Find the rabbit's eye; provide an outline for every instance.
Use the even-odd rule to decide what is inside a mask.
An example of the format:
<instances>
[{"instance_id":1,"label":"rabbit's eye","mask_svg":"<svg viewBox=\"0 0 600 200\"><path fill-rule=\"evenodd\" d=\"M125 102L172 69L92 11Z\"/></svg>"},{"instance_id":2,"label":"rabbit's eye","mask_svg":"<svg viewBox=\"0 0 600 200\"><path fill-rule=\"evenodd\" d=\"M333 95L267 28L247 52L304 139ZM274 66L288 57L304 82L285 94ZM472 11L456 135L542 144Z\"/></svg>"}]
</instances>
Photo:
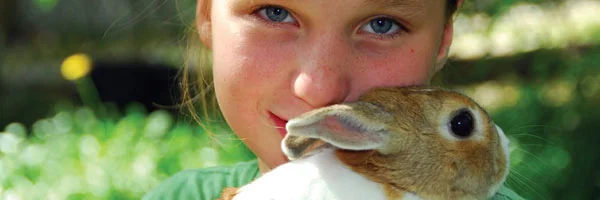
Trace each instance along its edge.
<instances>
[{"instance_id":1,"label":"rabbit's eye","mask_svg":"<svg viewBox=\"0 0 600 200\"><path fill-rule=\"evenodd\" d=\"M450 122L450 126L452 133L460 138L465 138L470 136L471 135L474 128L474 124L473 117L470 112L466 110L464 110L457 112L457 113L452 119Z\"/></svg>"}]
</instances>

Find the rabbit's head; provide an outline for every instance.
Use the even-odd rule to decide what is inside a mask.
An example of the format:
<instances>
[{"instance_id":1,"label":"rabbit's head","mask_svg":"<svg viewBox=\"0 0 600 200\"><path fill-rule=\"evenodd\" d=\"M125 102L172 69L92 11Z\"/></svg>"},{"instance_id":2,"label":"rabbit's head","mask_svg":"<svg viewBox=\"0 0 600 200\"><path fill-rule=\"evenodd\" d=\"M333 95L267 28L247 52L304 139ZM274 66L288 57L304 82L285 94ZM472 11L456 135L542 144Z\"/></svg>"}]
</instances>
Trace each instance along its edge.
<instances>
[{"instance_id":1,"label":"rabbit's head","mask_svg":"<svg viewBox=\"0 0 600 200\"><path fill-rule=\"evenodd\" d=\"M288 133L282 143L283 152L292 160L305 156L326 147L336 148L337 157L355 171L374 181L379 182L387 186L415 193L423 198L442 198L453 199L470 198L481 199L492 196L504 182L509 170L509 161L508 140L501 129L492 121L486 111L472 100L462 94L441 89L426 87L387 87L374 89L361 96L357 102L334 105L309 112L290 120L286 126Z\"/></svg>"}]
</instances>

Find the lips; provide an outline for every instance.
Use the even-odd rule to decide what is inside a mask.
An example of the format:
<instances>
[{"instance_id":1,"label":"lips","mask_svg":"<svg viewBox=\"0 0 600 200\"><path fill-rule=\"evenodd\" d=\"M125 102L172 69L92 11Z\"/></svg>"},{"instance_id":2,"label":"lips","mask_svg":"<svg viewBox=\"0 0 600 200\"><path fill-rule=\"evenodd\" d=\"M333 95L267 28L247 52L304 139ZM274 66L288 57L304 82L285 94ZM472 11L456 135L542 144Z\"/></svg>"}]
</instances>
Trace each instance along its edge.
<instances>
[{"instance_id":1,"label":"lips","mask_svg":"<svg viewBox=\"0 0 600 200\"><path fill-rule=\"evenodd\" d=\"M276 128L282 137L284 137L287 133L287 131L285 127L287 122L287 121L277 116L270 112L269 111L269 116L274 123L276 127Z\"/></svg>"}]
</instances>

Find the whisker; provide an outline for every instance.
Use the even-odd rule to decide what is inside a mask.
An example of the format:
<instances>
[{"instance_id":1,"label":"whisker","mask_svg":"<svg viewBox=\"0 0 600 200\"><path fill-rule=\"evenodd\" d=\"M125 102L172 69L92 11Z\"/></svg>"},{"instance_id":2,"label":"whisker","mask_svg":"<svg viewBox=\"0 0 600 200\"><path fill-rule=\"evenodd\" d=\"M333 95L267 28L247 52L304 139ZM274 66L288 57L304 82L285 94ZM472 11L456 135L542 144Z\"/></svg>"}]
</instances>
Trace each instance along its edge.
<instances>
[{"instance_id":1,"label":"whisker","mask_svg":"<svg viewBox=\"0 0 600 200\"><path fill-rule=\"evenodd\" d=\"M545 138L535 134L525 133L520 133L518 134L511 134L507 136L509 136L517 138L533 138L538 139L543 141L548 142L549 140Z\"/></svg>"},{"instance_id":2,"label":"whisker","mask_svg":"<svg viewBox=\"0 0 600 200\"><path fill-rule=\"evenodd\" d=\"M511 170L511 175L509 175L507 182L508 183L506 184L513 185L518 188L523 188L528 193L532 193L539 197L542 197L542 199L545 199L544 195L537 191L542 187L540 185L533 181L532 181L526 176L517 170Z\"/></svg>"},{"instance_id":3,"label":"whisker","mask_svg":"<svg viewBox=\"0 0 600 200\"><path fill-rule=\"evenodd\" d=\"M534 154L526 150L527 149L520 148L516 147L518 148L515 148L511 151L519 151L525 153L527 155L532 157L538 161L546 165L549 165L549 163L547 163L540 159L539 156L537 156Z\"/></svg>"}]
</instances>

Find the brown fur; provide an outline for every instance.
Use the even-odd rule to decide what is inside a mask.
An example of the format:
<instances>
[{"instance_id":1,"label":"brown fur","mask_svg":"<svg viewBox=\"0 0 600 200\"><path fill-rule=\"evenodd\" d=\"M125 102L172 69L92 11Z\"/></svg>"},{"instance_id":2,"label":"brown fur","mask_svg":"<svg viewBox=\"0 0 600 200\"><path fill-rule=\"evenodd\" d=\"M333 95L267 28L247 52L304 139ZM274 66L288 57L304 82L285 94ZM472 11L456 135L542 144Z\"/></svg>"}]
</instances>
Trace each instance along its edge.
<instances>
[{"instance_id":1,"label":"brown fur","mask_svg":"<svg viewBox=\"0 0 600 200\"><path fill-rule=\"evenodd\" d=\"M388 126L391 133L389 144L379 152L375 150L358 152L352 151L339 150L335 153L340 159L354 170L366 176L372 180L400 190L413 192L426 199L456 199L460 197L466 197L470 199L484 199L491 185L500 181L505 170L506 160L501 149L499 139L495 128L485 112L469 98L459 94L442 90L425 91L417 88L385 88L375 90L364 95L360 100L369 102L380 106L389 113L402 113L402 116L397 116ZM476 112L480 112L483 121L480 133L474 134L483 134L482 140L476 141L469 139L457 141L452 141L445 139L439 135L440 119L438 115L451 113L459 105L466 105Z\"/></svg>"},{"instance_id":2,"label":"brown fur","mask_svg":"<svg viewBox=\"0 0 600 200\"><path fill-rule=\"evenodd\" d=\"M294 137L290 136L290 139L284 141L286 146L291 147L288 149L295 150L300 150L297 152L290 152L289 158L290 160L299 159L303 157L311 155L308 152L312 152L323 147L327 145L324 141L314 138L298 137Z\"/></svg>"}]
</instances>

